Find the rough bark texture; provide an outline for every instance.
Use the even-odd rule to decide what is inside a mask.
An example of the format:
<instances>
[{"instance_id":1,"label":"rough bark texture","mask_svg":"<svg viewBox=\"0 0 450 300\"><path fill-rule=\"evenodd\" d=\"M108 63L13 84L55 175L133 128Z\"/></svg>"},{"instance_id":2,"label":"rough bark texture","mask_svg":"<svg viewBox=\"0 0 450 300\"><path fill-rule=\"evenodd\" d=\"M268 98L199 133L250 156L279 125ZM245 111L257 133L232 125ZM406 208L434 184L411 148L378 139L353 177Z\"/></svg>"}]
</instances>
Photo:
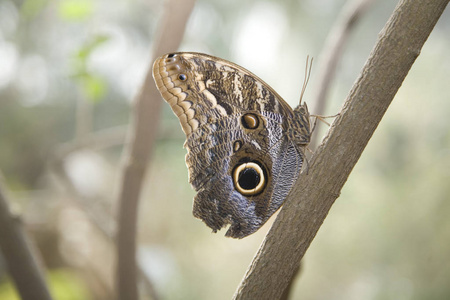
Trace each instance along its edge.
<instances>
[{"instance_id":1,"label":"rough bark texture","mask_svg":"<svg viewBox=\"0 0 450 300\"><path fill-rule=\"evenodd\" d=\"M322 116L324 115L328 92L330 88L336 73L335 70L342 56L343 50L349 38L359 22L374 0L348 0L342 9L331 30L328 34L323 47L322 52L319 56L319 63L317 67L318 71L315 77L316 86L313 91L313 97L307 102L314 105L310 112L314 112L314 115ZM280 300L288 300L294 286L293 282L299 277L302 268L300 260L292 278ZM319 142L318 132L318 128L324 125L316 119L313 126L314 128L308 148L312 150L316 149Z\"/></svg>"},{"instance_id":2,"label":"rough bark texture","mask_svg":"<svg viewBox=\"0 0 450 300\"><path fill-rule=\"evenodd\" d=\"M41 271L33 253L33 248L31 243L28 239L22 227L22 224L19 219L11 214L9 209L9 205L1 183L2 179L0 175L0 250L4 257L10 274L14 282L18 292L23 300L51 300L52 298L46 284L43 272Z\"/></svg>"},{"instance_id":3,"label":"rough bark texture","mask_svg":"<svg viewBox=\"0 0 450 300\"><path fill-rule=\"evenodd\" d=\"M162 101L153 81L151 73L152 69L150 65L145 80L135 101L134 122L130 130L128 147L124 152L124 168L122 181L119 194L119 202L117 244L118 257L116 273L118 299L125 300L138 300L136 257L136 235L138 202L142 184L148 164L148 160L156 134L159 121L160 109ZM166 3L166 8L160 24L161 24L152 54L152 62L164 53L176 51L181 41L186 23L196 0L187 0L183 1L171 0Z\"/></svg>"},{"instance_id":4,"label":"rough bark texture","mask_svg":"<svg viewBox=\"0 0 450 300\"><path fill-rule=\"evenodd\" d=\"M449 1L445 0L402 0L385 26L360 75L349 94L340 115L333 124L326 138L311 159L308 174L302 173L275 222L262 244L235 294L233 299L279 299L290 280L298 261L302 258L317 232L368 142L419 53L426 40Z\"/></svg>"}]
</instances>

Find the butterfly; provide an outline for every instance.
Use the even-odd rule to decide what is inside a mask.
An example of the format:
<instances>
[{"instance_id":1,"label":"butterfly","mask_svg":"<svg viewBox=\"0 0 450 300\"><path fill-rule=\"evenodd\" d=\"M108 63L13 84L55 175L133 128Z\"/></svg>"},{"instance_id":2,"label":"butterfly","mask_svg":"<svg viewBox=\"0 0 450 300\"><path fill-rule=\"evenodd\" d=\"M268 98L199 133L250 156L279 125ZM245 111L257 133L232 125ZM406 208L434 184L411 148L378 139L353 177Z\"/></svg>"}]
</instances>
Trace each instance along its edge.
<instances>
[{"instance_id":1,"label":"butterfly","mask_svg":"<svg viewBox=\"0 0 450 300\"><path fill-rule=\"evenodd\" d=\"M236 238L243 238L255 232L279 209L298 177L305 159L304 151L310 140L311 133L310 116L305 103L293 109L268 85L249 71L238 65L210 55L188 52L180 52L167 54L157 59L153 66L153 76L157 87L165 101L169 103L174 113L178 117L186 138L184 146L187 150L186 159L189 175L189 182L197 193L194 198L193 215L202 220L215 232L230 224L225 236Z\"/></svg>"}]
</instances>

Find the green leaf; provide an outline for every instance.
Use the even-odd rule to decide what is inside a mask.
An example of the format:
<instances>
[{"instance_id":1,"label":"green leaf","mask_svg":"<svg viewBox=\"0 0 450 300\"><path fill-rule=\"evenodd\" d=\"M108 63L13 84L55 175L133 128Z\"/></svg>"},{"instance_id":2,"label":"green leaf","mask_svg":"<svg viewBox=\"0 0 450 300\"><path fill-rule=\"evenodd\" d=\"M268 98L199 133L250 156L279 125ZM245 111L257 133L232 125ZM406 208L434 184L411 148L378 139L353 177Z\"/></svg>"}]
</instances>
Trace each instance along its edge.
<instances>
[{"instance_id":1,"label":"green leaf","mask_svg":"<svg viewBox=\"0 0 450 300\"><path fill-rule=\"evenodd\" d=\"M50 270L47 277L50 289L54 299L61 300L81 300L79 299L87 300L91 299L89 292L85 284L72 270L58 269ZM8 280L1 283L0 286L0 299L5 300L21 300L12 281Z\"/></svg>"},{"instance_id":2,"label":"green leaf","mask_svg":"<svg viewBox=\"0 0 450 300\"><path fill-rule=\"evenodd\" d=\"M105 80L99 76L91 72L88 67L88 58L98 46L109 40L109 37L105 35L98 35L84 43L72 57L72 65L71 63L72 72L71 76L81 89L82 92L88 101L99 102L103 98L106 93L107 85Z\"/></svg>"},{"instance_id":3,"label":"green leaf","mask_svg":"<svg viewBox=\"0 0 450 300\"><path fill-rule=\"evenodd\" d=\"M77 58L84 60L99 46L105 42L109 40L109 37L105 35L98 35L94 37L94 39L87 42L80 48L77 54Z\"/></svg>"},{"instance_id":4,"label":"green leaf","mask_svg":"<svg viewBox=\"0 0 450 300\"><path fill-rule=\"evenodd\" d=\"M82 83L82 87L83 93L87 99L93 102L98 102L105 96L106 92L106 83L104 79L98 76L90 74L86 74L83 78Z\"/></svg>"},{"instance_id":5,"label":"green leaf","mask_svg":"<svg viewBox=\"0 0 450 300\"><path fill-rule=\"evenodd\" d=\"M92 0L62 0L59 5L59 9L58 9L60 17L65 20L70 21L80 21L85 19L89 17L93 14L94 5Z\"/></svg>"}]
</instances>

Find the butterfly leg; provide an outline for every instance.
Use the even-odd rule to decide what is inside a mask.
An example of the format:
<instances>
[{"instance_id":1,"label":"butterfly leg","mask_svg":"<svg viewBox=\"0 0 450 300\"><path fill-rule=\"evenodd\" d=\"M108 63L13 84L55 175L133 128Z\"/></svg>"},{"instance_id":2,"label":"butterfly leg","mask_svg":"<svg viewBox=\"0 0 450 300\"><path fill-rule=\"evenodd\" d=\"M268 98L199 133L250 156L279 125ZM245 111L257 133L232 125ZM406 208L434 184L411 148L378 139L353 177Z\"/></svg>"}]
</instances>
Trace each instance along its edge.
<instances>
[{"instance_id":1,"label":"butterfly leg","mask_svg":"<svg viewBox=\"0 0 450 300\"><path fill-rule=\"evenodd\" d=\"M314 130L317 124L317 120L319 120L324 123L328 125L329 126L331 126L332 125L325 120L325 119L330 118L334 118L340 115L340 113L337 113L337 114L329 116L311 115L309 116L313 118L314 118L313 127L312 125L311 133L315 131Z\"/></svg>"}]
</instances>

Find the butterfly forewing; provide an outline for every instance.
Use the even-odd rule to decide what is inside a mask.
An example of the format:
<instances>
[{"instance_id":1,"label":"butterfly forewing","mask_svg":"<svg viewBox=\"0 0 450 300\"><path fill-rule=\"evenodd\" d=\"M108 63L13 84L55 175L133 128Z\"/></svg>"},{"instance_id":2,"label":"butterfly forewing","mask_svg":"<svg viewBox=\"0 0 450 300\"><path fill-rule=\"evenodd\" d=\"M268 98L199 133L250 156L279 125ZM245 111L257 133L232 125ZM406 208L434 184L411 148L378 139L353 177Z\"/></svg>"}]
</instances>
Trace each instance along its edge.
<instances>
[{"instance_id":1,"label":"butterfly forewing","mask_svg":"<svg viewBox=\"0 0 450 300\"><path fill-rule=\"evenodd\" d=\"M215 231L229 224L231 225L226 235L237 238L244 237L258 230L282 204L299 174L304 159L303 149L309 141L309 116L305 105L294 111L275 91L253 74L241 67L221 59L204 54L194 53L172 53L161 57L154 62L153 75L157 86L162 95L179 119L187 138L185 145L187 149L186 162L189 172L189 181L197 193L194 199L193 213Z\"/></svg>"}]
</instances>

